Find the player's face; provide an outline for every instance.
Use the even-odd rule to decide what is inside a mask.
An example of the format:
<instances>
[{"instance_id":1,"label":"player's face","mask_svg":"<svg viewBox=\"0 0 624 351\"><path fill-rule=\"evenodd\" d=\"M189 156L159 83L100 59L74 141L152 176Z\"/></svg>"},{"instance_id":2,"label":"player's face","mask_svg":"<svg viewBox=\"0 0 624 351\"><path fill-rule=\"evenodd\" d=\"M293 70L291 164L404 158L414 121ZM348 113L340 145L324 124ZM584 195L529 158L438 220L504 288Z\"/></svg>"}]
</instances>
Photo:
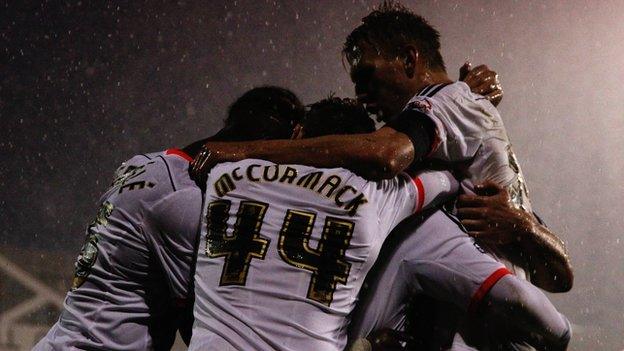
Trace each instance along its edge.
<instances>
[{"instance_id":1,"label":"player's face","mask_svg":"<svg viewBox=\"0 0 624 351\"><path fill-rule=\"evenodd\" d=\"M384 120L400 112L404 105L411 97L407 88L408 80L402 60L395 58L388 58L383 56L373 47L367 44L363 44L358 47L360 54L356 60L350 62L351 68L350 76L355 86L355 91L358 102L363 103L369 113L376 114Z\"/></svg>"}]
</instances>

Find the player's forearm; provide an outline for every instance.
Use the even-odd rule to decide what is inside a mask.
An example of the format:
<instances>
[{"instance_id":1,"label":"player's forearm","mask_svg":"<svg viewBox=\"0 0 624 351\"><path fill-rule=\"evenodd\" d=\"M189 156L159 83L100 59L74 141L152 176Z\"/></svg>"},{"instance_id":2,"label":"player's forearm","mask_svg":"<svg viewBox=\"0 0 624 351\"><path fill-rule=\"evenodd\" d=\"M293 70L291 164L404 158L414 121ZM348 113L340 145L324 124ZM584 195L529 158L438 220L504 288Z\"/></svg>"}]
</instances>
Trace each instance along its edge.
<instances>
[{"instance_id":1,"label":"player's forearm","mask_svg":"<svg viewBox=\"0 0 624 351\"><path fill-rule=\"evenodd\" d=\"M527 213L525 222L528 223L520 230L525 231L518 237L522 238L520 244L528 262L529 267L532 273L532 282L537 286L549 292L568 292L572 287L574 278L565 243L560 239L546 227L538 222L533 215Z\"/></svg>"},{"instance_id":2,"label":"player's forearm","mask_svg":"<svg viewBox=\"0 0 624 351\"><path fill-rule=\"evenodd\" d=\"M342 167L349 169L368 179L378 179L391 178L407 167L413 159L413 147L408 138L389 134L403 134L392 131L374 132L376 133L353 135L329 136L299 140L278 140L232 143L208 142L207 147L215 154L214 158L220 162L237 161L248 158L254 158L263 159L282 164L303 164L321 168Z\"/></svg>"}]
</instances>

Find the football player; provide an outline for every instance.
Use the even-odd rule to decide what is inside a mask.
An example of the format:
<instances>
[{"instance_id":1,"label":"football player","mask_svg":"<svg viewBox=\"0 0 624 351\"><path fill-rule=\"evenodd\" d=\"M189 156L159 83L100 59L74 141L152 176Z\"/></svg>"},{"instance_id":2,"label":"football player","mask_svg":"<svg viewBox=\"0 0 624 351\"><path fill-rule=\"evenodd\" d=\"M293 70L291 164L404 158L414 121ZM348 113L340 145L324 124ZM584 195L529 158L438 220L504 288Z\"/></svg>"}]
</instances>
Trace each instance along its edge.
<instances>
[{"instance_id":1,"label":"football player","mask_svg":"<svg viewBox=\"0 0 624 351\"><path fill-rule=\"evenodd\" d=\"M202 226L202 236L195 280L196 284L195 322L190 350L341 350L346 342L345 328L360 286L389 229L415 209L426 208L442 195L448 196L450 177L449 173L423 172L413 184L402 175L389 181L369 182L344 169L321 169L295 165L280 165L260 160L245 160L240 162L220 164L211 171L208 181L204 213L206 224ZM443 248L446 252L428 253L440 247L439 242L426 242L434 235L412 236L414 242L425 240L416 251L432 259L415 261L405 252L400 253L411 264L428 266L432 283L419 280L422 285L443 281L447 286L438 291L446 299L466 303L461 297L468 291L479 290L481 295L473 299L474 308L482 308L488 318L513 318L513 326L533 335L553 349L561 349L561 344L567 344L568 322L539 290L511 275L502 264L477 249L470 238L440 211L436 229L446 231L439 241L450 240ZM356 117L374 127L363 109L354 117L334 100L319 102L307 115L300 133L306 137L367 131ZM447 262L454 260L459 265L463 263L470 266L454 273ZM388 298L395 300L392 283L383 287ZM483 282L477 278L485 271L490 278ZM461 276L469 268L480 268L477 272ZM415 282L414 277L402 276L402 281ZM486 305L479 303L487 293ZM445 218L447 227L439 228ZM454 283L462 286L448 288Z\"/></svg>"},{"instance_id":2,"label":"football player","mask_svg":"<svg viewBox=\"0 0 624 351\"><path fill-rule=\"evenodd\" d=\"M227 140L231 141L262 139L268 136L285 138L291 134L291 129L303 114L304 109L298 98L290 91L277 87L260 87L247 92L231 106L224 128L213 137L195 142L181 150L171 149L158 153L138 155L123 163L117 171L111 187L101 199L101 207L96 218L87 229L85 243L75 265L75 274L71 290L67 295L64 309L59 320L34 349L41 350L75 347L112 350L117 349L168 349L173 341L176 328L192 323L192 317L180 310L191 306L188 284L198 224L190 219L201 210L199 192L188 180L187 162L207 140ZM183 338L190 339L190 330L183 328ZM144 206L161 201L157 207L149 208ZM481 78L487 75L492 76L494 72L488 71ZM130 211L145 215L140 217ZM181 198L188 198L181 204Z\"/></svg>"},{"instance_id":3,"label":"football player","mask_svg":"<svg viewBox=\"0 0 624 351\"><path fill-rule=\"evenodd\" d=\"M421 17L400 6L386 4L365 18L362 25L355 29L347 39L344 51L350 66L358 97L370 111L376 113L388 122L386 126L372 133L346 136L329 136L298 141L269 141L258 143L207 143L205 153L195 160L196 171L217 162L251 157L271 160L280 163L303 163L321 167L343 166L372 179L392 177L406 168L423 167L424 161L456 170L461 176L463 190L469 194L473 193L475 184L489 180L502 187L509 193L511 202L518 211L506 211L505 215L509 222L521 224L503 236L488 227L493 225L483 208L483 201L463 201L469 210L460 212L472 235L479 237L480 244L501 259L510 259L509 268L522 277L526 271L531 272L531 281L543 289L554 292L568 291L572 285L573 275L564 244L532 215L525 183L498 112L484 97L475 94L462 82L453 83L448 77L439 50L439 34Z\"/></svg>"},{"instance_id":4,"label":"football player","mask_svg":"<svg viewBox=\"0 0 624 351\"><path fill-rule=\"evenodd\" d=\"M248 91L231 106L224 128L212 137L193 143L182 150L172 149L161 152L136 155L120 166L110 187L99 200L100 208L95 220L87 227L85 243L75 265L75 273L71 289L67 294L60 318L43 339L35 346L35 350L85 349L110 350L169 350L174 341L176 329L189 326L184 335L188 342L190 327L188 323L192 299L189 293L192 277L191 271L196 248L203 194L188 174L189 162L206 140L254 140L268 138L288 138L294 125L304 113L304 107L292 92L279 87L261 87Z\"/></svg>"},{"instance_id":5,"label":"football player","mask_svg":"<svg viewBox=\"0 0 624 351\"><path fill-rule=\"evenodd\" d=\"M405 174L383 181L368 181L343 168L324 169L298 165L280 165L257 159L250 159L237 162L220 164L213 168L208 178L199 251L196 265L194 323L190 350L342 350L347 343L346 326L360 288L387 234L402 219L435 203L441 197L456 192L458 184L449 172L425 172L413 178ZM374 124L364 109L354 102L333 98L313 105L297 135L310 137L328 134L348 134L374 131Z\"/></svg>"}]
</instances>

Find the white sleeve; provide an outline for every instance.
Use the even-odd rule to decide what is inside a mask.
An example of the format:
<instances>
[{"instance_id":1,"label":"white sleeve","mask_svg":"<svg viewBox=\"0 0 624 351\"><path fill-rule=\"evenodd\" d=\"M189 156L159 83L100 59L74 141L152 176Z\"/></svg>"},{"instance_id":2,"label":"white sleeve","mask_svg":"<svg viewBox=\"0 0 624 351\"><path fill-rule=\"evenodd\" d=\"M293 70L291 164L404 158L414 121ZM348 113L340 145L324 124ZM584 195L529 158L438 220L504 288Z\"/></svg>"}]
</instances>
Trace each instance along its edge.
<instances>
[{"instance_id":1,"label":"white sleeve","mask_svg":"<svg viewBox=\"0 0 624 351\"><path fill-rule=\"evenodd\" d=\"M485 129L483 124L489 122L484 118L473 118L477 115L482 115L484 110L471 101L463 101L463 104L448 102L421 96L414 98L407 106L403 113L408 114L418 114L431 120L435 126L435 134L431 150L429 156L451 162L467 161L473 157L479 149L483 132ZM475 113L474 109L479 109L481 113Z\"/></svg>"},{"instance_id":2,"label":"white sleeve","mask_svg":"<svg viewBox=\"0 0 624 351\"><path fill-rule=\"evenodd\" d=\"M380 194L376 195L380 204L379 209L380 223L383 229L389 231L401 221L412 214L441 203L450 197L455 195L458 190L458 183L449 171L424 171L412 177L406 173L402 173L398 176L392 179L381 182L378 188Z\"/></svg>"},{"instance_id":3,"label":"white sleeve","mask_svg":"<svg viewBox=\"0 0 624 351\"><path fill-rule=\"evenodd\" d=\"M415 212L441 204L450 198L457 195L459 188L459 183L449 171L440 171L426 170L418 173L412 178L413 182L417 189L419 197L416 205Z\"/></svg>"},{"instance_id":4,"label":"white sleeve","mask_svg":"<svg viewBox=\"0 0 624 351\"><path fill-rule=\"evenodd\" d=\"M402 173L394 178L378 182L375 190L373 196L378 206L378 210L380 229L387 235L393 227L406 218L415 212L418 204L421 200L418 188L410 177L406 173Z\"/></svg>"},{"instance_id":5,"label":"white sleeve","mask_svg":"<svg viewBox=\"0 0 624 351\"><path fill-rule=\"evenodd\" d=\"M473 190L474 185L489 180L508 188L515 206L531 213L531 207L528 195L528 190L520 167L514 153L501 117L496 108L487 101L470 93L467 88L457 86L455 90L447 88L444 94L440 93L433 98L418 96L408 103L404 113L408 115L418 115L422 118L428 118L435 126L435 137L429 157L453 165L458 164L462 166L456 168L461 173L462 184Z\"/></svg>"}]
</instances>

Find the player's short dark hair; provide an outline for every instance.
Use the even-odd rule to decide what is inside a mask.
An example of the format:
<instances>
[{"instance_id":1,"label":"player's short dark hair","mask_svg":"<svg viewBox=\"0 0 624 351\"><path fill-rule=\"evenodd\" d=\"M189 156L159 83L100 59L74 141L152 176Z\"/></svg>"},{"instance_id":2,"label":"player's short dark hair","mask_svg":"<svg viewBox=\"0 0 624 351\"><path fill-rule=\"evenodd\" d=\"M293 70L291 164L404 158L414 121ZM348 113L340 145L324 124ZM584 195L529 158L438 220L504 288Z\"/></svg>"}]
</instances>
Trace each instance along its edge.
<instances>
[{"instance_id":1,"label":"player's short dark hair","mask_svg":"<svg viewBox=\"0 0 624 351\"><path fill-rule=\"evenodd\" d=\"M385 57L396 57L404 46L410 44L415 45L419 51L420 57L424 58L429 69L445 70L445 65L440 50L440 33L424 19L396 1L385 1L368 15L362 19L362 23L351 32L346 39L343 48L343 54L350 64L359 56L358 46L364 43L370 44Z\"/></svg>"},{"instance_id":2,"label":"player's short dark hair","mask_svg":"<svg viewBox=\"0 0 624 351\"><path fill-rule=\"evenodd\" d=\"M310 105L302 123L304 138L338 134L350 134L369 133L375 131L375 124L361 104L358 104L354 99L330 97Z\"/></svg>"},{"instance_id":3,"label":"player's short dark hair","mask_svg":"<svg viewBox=\"0 0 624 351\"><path fill-rule=\"evenodd\" d=\"M221 139L232 141L274 139L288 139L292 134L294 126L301 121L305 113L305 107L296 95L290 90L275 86L261 86L249 90L236 100L229 108L224 127L219 134Z\"/></svg>"}]
</instances>

